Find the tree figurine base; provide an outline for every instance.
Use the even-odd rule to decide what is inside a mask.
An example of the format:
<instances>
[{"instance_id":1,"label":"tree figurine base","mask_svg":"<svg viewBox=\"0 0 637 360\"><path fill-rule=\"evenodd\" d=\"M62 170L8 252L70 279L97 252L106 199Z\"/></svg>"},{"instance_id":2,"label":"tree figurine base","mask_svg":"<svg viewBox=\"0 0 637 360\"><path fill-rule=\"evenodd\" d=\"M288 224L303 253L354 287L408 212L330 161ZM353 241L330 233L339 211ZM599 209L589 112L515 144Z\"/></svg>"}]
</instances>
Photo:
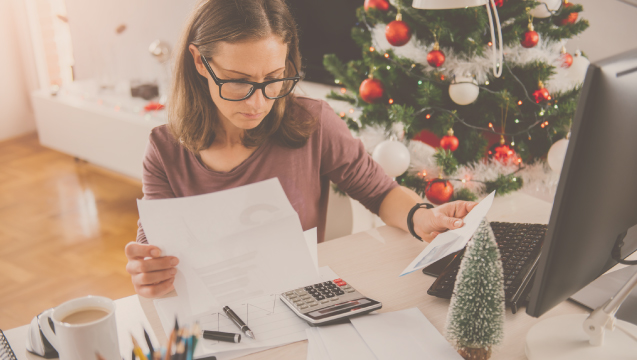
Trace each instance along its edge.
<instances>
[{"instance_id":1,"label":"tree figurine base","mask_svg":"<svg viewBox=\"0 0 637 360\"><path fill-rule=\"evenodd\" d=\"M492 352L491 349L479 348L462 348L457 351L465 360L488 360L490 357Z\"/></svg>"}]
</instances>

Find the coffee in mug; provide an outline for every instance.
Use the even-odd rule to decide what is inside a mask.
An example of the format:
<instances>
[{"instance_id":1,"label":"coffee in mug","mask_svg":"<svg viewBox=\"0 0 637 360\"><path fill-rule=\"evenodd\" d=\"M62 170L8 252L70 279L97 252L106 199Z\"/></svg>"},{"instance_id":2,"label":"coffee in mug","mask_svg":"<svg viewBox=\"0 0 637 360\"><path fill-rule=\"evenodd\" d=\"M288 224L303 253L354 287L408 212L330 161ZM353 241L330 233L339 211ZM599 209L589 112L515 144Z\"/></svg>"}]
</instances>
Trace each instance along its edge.
<instances>
[{"instance_id":1,"label":"coffee in mug","mask_svg":"<svg viewBox=\"0 0 637 360\"><path fill-rule=\"evenodd\" d=\"M77 311L65 316L60 322L73 325L77 325L84 324L96 321L101 319L109 315L109 311L105 309L101 308L88 308L84 309L80 309Z\"/></svg>"}]
</instances>

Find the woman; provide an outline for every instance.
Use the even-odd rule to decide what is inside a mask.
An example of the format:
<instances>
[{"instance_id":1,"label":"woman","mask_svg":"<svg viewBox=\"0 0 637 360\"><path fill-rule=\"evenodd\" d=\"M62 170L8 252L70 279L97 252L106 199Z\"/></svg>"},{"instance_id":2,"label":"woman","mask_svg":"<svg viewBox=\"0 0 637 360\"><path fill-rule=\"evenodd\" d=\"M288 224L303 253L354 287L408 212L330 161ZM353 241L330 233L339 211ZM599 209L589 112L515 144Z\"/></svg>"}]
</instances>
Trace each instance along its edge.
<instances>
[{"instance_id":1,"label":"woman","mask_svg":"<svg viewBox=\"0 0 637 360\"><path fill-rule=\"evenodd\" d=\"M365 151L361 142L353 138L344 123L324 101L294 96L292 91L300 77L301 59L296 26L284 0L208 0L198 4L188 21L180 43L176 49L173 85L168 105L169 124L153 129L144 161L143 184L144 200L197 195L222 190L277 177L300 218L304 231L317 226L319 242L324 238L329 182L333 182L376 214L387 224L407 231L408 212L421 201L420 196L391 180ZM137 293L146 297L158 297L172 290L178 259L174 257L162 257L158 248L148 245L140 223L137 241L126 246L126 254L129 260L127 267ZM467 202L453 202L434 209L417 209L413 214L414 232L428 242L440 232L461 227L463 218L476 204Z\"/></svg>"}]
</instances>

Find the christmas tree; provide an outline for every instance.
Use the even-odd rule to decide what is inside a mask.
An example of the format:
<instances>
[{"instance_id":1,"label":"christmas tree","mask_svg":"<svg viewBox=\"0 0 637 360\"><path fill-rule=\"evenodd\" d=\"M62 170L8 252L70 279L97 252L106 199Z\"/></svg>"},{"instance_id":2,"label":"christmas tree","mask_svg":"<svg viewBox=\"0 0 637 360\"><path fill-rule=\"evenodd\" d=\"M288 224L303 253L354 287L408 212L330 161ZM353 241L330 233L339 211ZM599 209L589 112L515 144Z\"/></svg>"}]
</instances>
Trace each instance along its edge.
<instances>
[{"instance_id":1,"label":"christmas tree","mask_svg":"<svg viewBox=\"0 0 637 360\"><path fill-rule=\"evenodd\" d=\"M455 199L473 200L482 192L497 190L499 195L519 189L522 185L522 178L516 174L520 167L542 162L554 142L568 136L587 62L579 52L573 56L565 52L564 42L588 28L588 22L577 17L583 6L557 0L495 0L501 26L504 55L502 63L492 55L492 48L500 45L493 42L488 14L484 6L445 10L423 10L412 7L412 0L368 0L356 11L359 22L352 30L351 36L362 49L362 59L343 64L335 55L325 55L324 64L342 87L341 92L332 92L328 98L349 102L353 106L349 113L341 112L341 116L353 131L361 133L368 129L383 129L387 138L396 138L405 142L432 133L440 138L434 160L437 171L423 171L423 163L414 160L415 149L411 149L411 165L400 174L391 174L402 184L439 203ZM486 166L488 170L497 167L497 171L490 171L491 176L476 176ZM496 67L501 76L494 76ZM477 186L468 186L472 182L478 182Z\"/></svg>"},{"instance_id":2,"label":"christmas tree","mask_svg":"<svg viewBox=\"0 0 637 360\"><path fill-rule=\"evenodd\" d=\"M503 337L503 328L505 312L502 265L499 252L492 229L486 219L483 220L467 246L458 272L447 318L446 337L459 351L467 359L488 359L491 352L492 346L499 344Z\"/></svg>"}]
</instances>

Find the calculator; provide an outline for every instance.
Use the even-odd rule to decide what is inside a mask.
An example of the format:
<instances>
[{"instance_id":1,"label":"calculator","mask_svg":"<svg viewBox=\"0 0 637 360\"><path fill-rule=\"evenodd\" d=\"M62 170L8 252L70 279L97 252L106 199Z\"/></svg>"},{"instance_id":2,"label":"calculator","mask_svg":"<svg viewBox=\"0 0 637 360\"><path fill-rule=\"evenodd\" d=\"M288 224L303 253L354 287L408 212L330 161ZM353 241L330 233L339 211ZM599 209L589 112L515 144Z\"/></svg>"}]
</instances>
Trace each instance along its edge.
<instances>
[{"instance_id":1,"label":"calculator","mask_svg":"<svg viewBox=\"0 0 637 360\"><path fill-rule=\"evenodd\" d=\"M350 317L365 314L378 309L382 308L382 303L363 295L343 280L339 278L334 280L319 283L303 287L281 294L280 299L298 316L307 322L311 325L316 326L337 323L346 321Z\"/></svg>"}]
</instances>

